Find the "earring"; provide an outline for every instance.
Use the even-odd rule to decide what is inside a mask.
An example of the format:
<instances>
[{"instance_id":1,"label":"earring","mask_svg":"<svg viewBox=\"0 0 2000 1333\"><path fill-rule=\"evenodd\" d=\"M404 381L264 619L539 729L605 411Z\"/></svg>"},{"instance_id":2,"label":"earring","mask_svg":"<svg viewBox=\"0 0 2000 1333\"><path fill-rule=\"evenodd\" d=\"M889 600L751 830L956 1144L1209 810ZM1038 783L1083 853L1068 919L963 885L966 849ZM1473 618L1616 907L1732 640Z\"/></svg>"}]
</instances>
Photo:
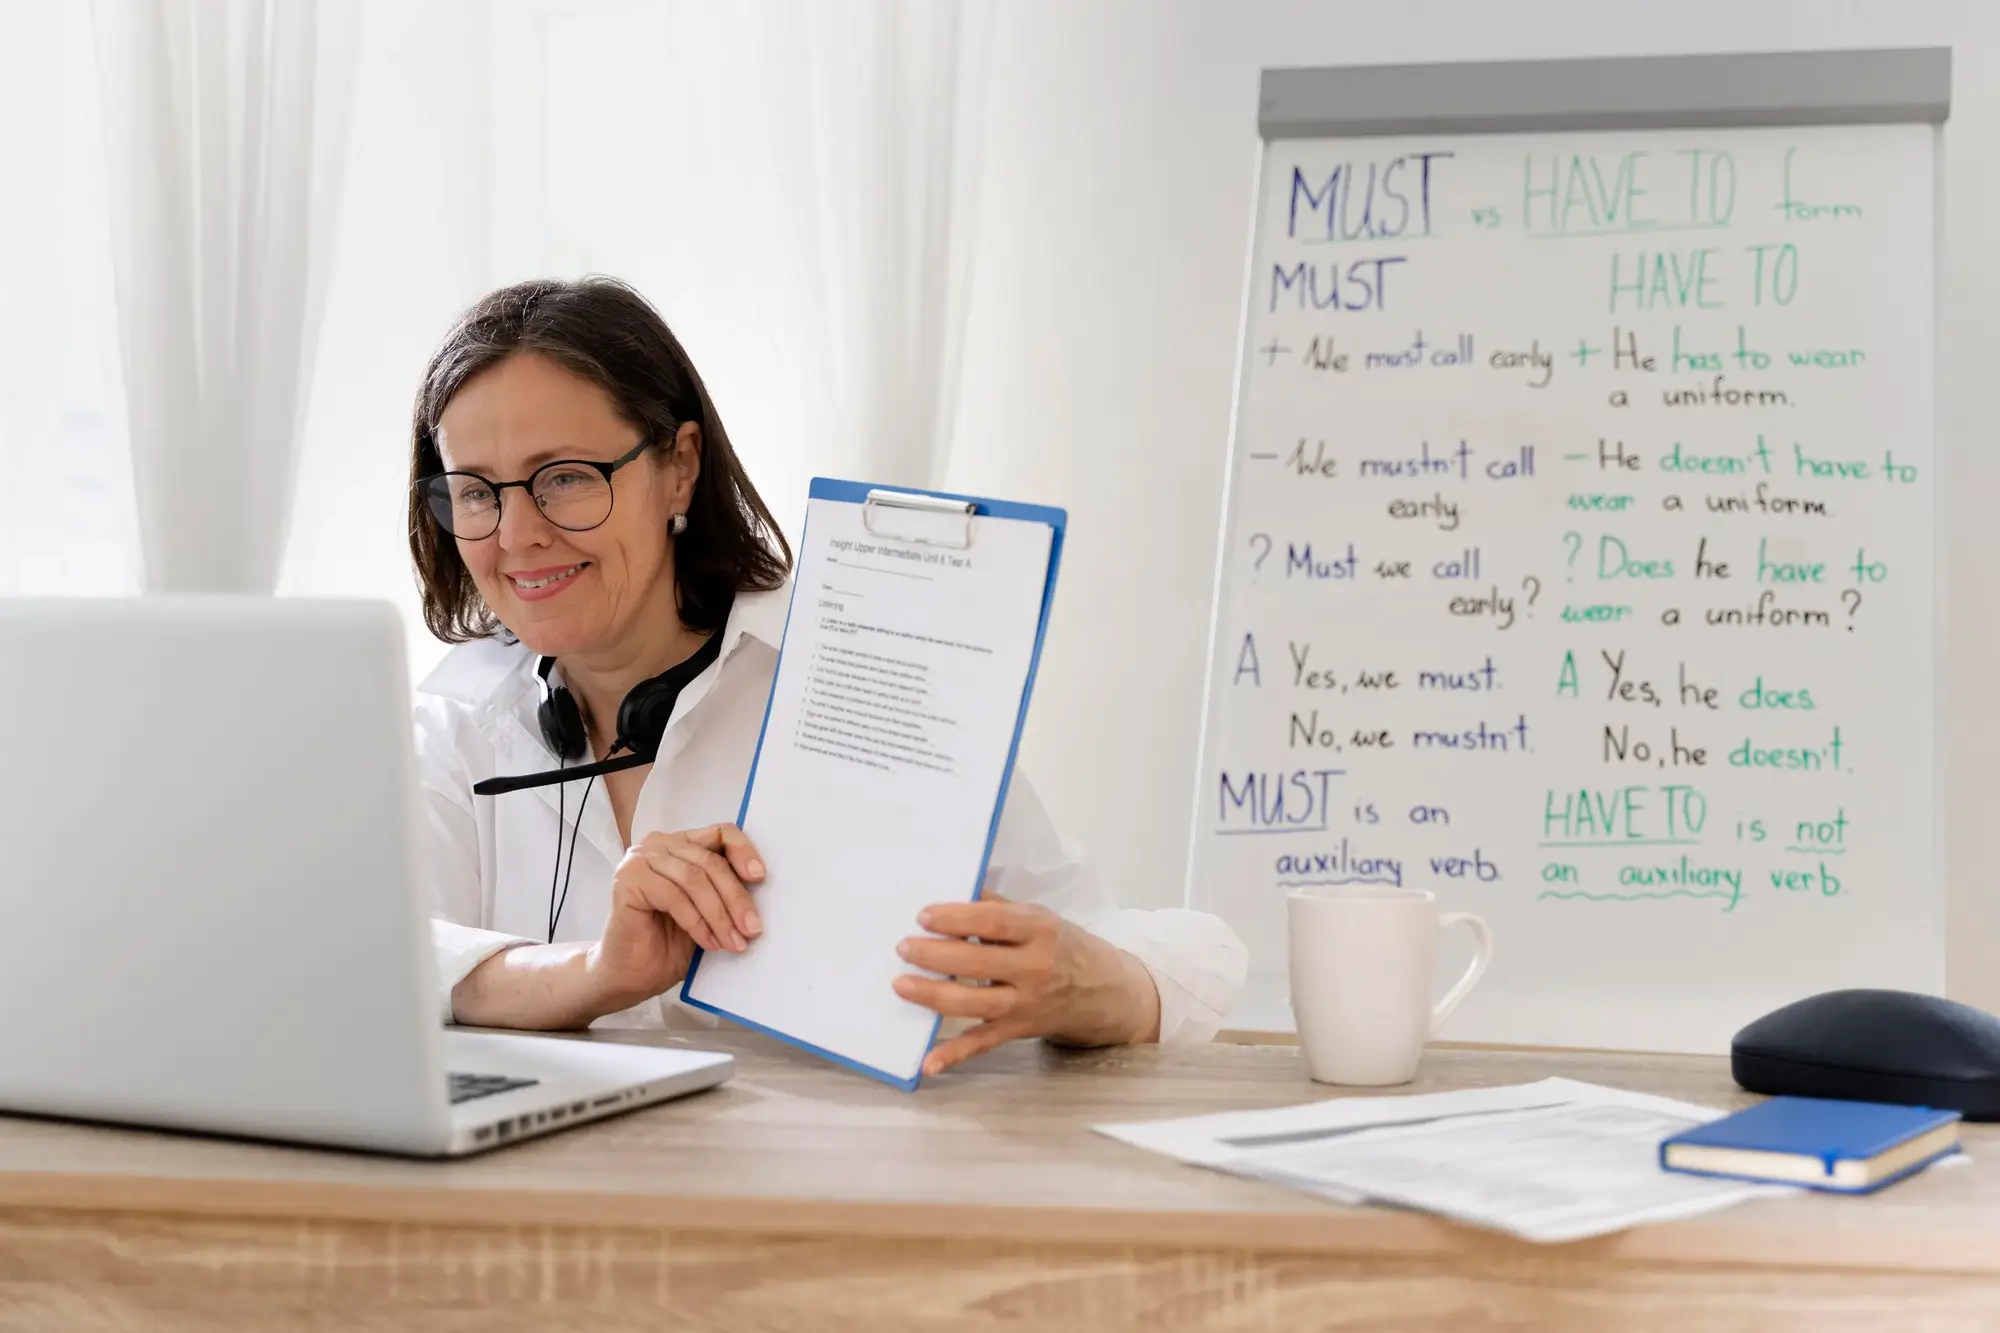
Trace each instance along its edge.
<instances>
[{"instance_id":1,"label":"earring","mask_svg":"<svg viewBox=\"0 0 2000 1333\"><path fill-rule=\"evenodd\" d=\"M671 535L678 536L684 533L687 527L688 521L685 513L678 513L673 515L670 524Z\"/></svg>"}]
</instances>

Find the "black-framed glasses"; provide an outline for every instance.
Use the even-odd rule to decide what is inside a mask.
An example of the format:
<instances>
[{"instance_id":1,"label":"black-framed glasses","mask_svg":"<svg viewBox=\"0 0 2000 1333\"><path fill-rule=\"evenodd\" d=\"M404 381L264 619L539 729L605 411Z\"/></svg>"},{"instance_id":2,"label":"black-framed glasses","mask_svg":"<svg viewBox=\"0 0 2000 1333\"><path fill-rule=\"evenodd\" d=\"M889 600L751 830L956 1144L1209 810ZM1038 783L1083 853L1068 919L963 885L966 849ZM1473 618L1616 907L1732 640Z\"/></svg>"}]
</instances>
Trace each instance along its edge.
<instances>
[{"instance_id":1,"label":"black-framed glasses","mask_svg":"<svg viewBox=\"0 0 2000 1333\"><path fill-rule=\"evenodd\" d=\"M434 519L446 533L460 540L482 540L496 533L501 519L503 491L519 487L531 497L543 516L556 526L569 531L587 531L608 520L613 504L612 475L642 454L653 442L650 434L628 452L609 462L568 459L546 462L522 481L498 482L470 472L446 472L421 479L415 487Z\"/></svg>"}]
</instances>

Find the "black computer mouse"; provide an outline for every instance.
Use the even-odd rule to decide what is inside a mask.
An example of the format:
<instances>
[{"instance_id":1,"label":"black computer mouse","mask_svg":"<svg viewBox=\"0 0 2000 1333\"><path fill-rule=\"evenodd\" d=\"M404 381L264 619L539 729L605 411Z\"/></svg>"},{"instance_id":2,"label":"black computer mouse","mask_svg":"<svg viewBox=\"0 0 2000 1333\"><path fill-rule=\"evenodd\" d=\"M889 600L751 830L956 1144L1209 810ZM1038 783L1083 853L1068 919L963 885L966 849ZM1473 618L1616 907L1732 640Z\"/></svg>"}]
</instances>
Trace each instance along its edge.
<instances>
[{"instance_id":1,"label":"black computer mouse","mask_svg":"<svg viewBox=\"0 0 2000 1333\"><path fill-rule=\"evenodd\" d=\"M1731 1042L1732 1075L1741 1087L1756 1093L1892 1103L1958 1110L1968 1120L2000 1120L2000 1018L1964 1004L1932 996L1892 990L1850 989L1819 994L1779 1008L1742 1028Z\"/></svg>"}]
</instances>

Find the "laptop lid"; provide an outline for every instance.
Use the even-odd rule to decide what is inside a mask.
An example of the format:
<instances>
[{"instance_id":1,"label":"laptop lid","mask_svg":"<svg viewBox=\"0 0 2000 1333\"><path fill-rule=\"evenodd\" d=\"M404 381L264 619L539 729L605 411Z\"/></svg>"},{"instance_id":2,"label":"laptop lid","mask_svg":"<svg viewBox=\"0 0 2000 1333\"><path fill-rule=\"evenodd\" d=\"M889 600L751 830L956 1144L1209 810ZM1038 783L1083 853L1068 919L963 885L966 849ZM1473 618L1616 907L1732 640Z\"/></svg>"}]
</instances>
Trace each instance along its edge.
<instances>
[{"instance_id":1,"label":"laptop lid","mask_svg":"<svg viewBox=\"0 0 2000 1333\"><path fill-rule=\"evenodd\" d=\"M0 600L0 849L5 849L8 917L0 941L0 1109L406 1151L437 1151L450 1136L428 929L415 875L416 800L408 685L400 617L386 602L224 596L166 596L146 599Z\"/></svg>"}]
</instances>

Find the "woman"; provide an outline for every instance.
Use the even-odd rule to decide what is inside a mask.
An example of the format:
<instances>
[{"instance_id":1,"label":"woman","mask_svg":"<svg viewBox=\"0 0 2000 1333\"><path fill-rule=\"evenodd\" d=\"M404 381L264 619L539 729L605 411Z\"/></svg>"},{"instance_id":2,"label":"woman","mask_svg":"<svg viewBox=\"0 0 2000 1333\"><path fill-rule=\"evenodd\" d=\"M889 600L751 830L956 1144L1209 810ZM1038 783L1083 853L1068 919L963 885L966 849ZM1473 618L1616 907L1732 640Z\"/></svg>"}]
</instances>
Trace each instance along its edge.
<instances>
[{"instance_id":1,"label":"woman","mask_svg":"<svg viewBox=\"0 0 2000 1333\"><path fill-rule=\"evenodd\" d=\"M631 288L607 279L529 282L490 294L460 318L431 361L415 408L409 538L429 628L456 647L420 689L417 724L438 920L433 924L448 1021L545 1030L609 1021L631 1026L693 1013L663 995L681 980L695 947L744 951L762 931L753 892L764 871L753 844L730 824L742 800L783 633L791 553L739 462L696 370L660 317ZM942 902L916 919L898 951L914 970L894 983L904 1000L975 1025L935 1048L923 1068L933 1074L1006 1040L1031 1036L1074 1045L1209 1038L1241 989L1245 951L1220 920L1190 911L1121 912L1068 853L1024 776L1014 774L980 902ZM659 710L654 761L591 779L478 796L474 783L644 750L638 710L620 717L629 695ZM963 898L961 885L939 885L940 899Z\"/></svg>"}]
</instances>

